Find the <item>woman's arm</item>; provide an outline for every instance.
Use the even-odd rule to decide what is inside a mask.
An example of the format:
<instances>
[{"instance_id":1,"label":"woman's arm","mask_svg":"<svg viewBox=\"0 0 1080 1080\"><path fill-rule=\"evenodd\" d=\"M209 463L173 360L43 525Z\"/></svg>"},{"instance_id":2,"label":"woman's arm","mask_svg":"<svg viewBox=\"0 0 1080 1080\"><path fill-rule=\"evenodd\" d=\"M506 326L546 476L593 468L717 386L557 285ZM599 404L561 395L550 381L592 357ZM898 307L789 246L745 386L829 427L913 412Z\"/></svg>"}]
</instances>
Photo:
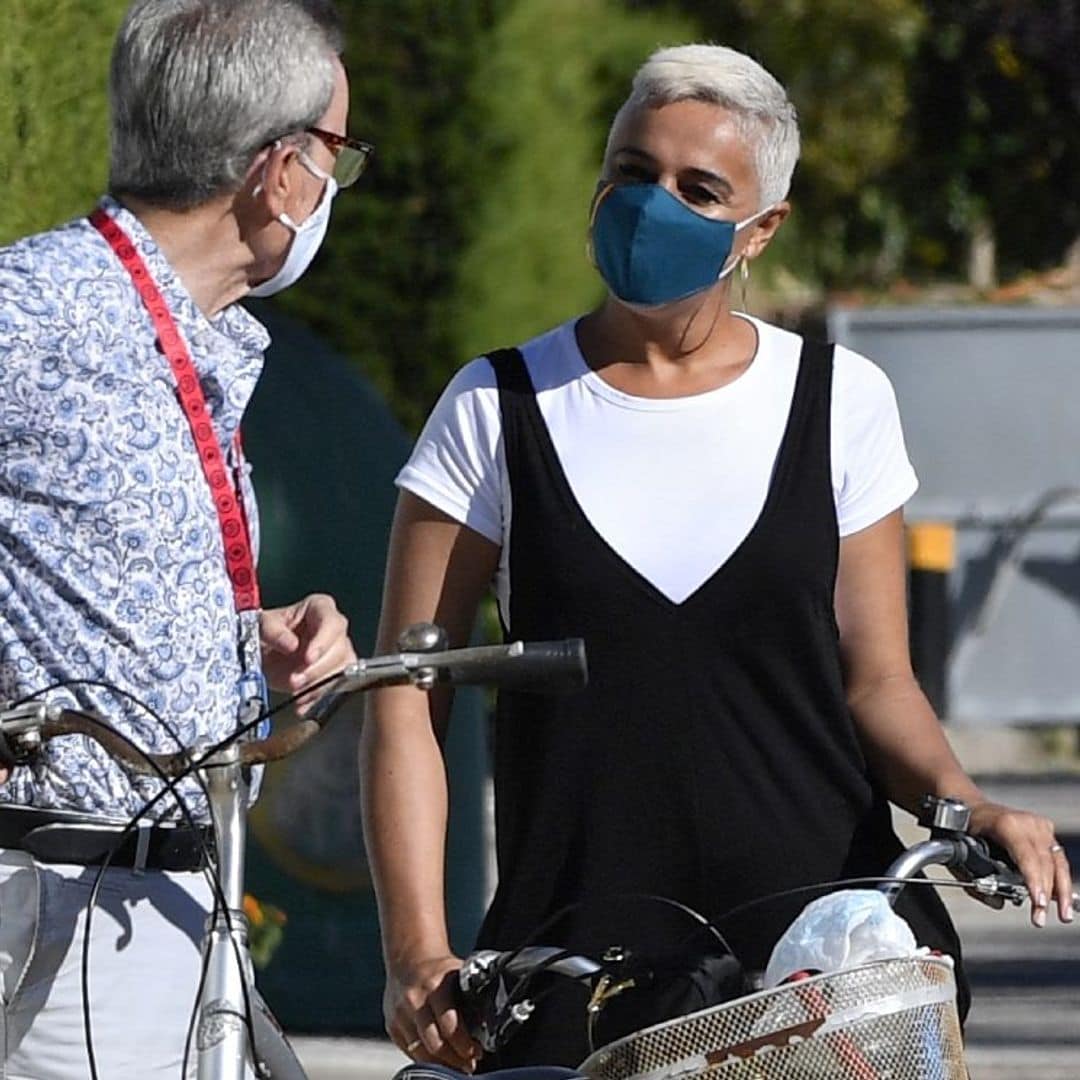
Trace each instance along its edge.
<instances>
[{"instance_id":1,"label":"woman's arm","mask_svg":"<svg viewBox=\"0 0 1080 1080\"><path fill-rule=\"evenodd\" d=\"M909 657L902 512L898 510L873 525L841 540L835 602L847 697L869 763L889 799L914 813L924 793L960 798L972 808L972 831L997 841L1008 850L1022 872L1032 896L1032 918L1036 925L1044 925L1048 898L1056 896L1061 920L1070 921L1072 881L1067 860L1062 851L1054 851L1054 824L1047 818L990 802L967 775L953 753L940 724L914 676Z\"/></svg>"},{"instance_id":2,"label":"woman's arm","mask_svg":"<svg viewBox=\"0 0 1080 1080\"><path fill-rule=\"evenodd\" d=\"M448 720L451 694L396 687L369 693L360 747L361 788L365 839L378 901L387 980L383 1009L388 1033L398 1046L419 1060L436 1060L471 1072L478 1050L459 1023L450 988L460 961L451 953L444 909L445 845L448 795L441 745ZM479 601L498 565L499 547L406 491L399 498L391 535L377 650L395 651L397 635L410 623L432 621L447 630L451 647L467 644Z\"/></svg>"}]
</instances>

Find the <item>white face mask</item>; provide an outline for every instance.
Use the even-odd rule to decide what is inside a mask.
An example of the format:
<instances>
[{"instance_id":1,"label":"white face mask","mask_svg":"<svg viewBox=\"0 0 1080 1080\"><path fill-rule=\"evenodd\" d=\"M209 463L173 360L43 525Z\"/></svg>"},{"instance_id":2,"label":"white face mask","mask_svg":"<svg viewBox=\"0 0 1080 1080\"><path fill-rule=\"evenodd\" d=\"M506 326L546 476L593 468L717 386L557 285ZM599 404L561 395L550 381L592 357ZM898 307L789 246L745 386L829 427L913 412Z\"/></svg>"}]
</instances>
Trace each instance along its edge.
<instances>
[{"instance_id":1,"label":"white face mask","mask_svg":"<svg viewBox=\"0 0 1080 1080\"><path fill-rule=\"evenodd\" d=\"M278 220L294 234L283 264L273 276L251 288L248 295L255 297L267 297L283 290L295 283L309 267L320 247L328 228L332 202L339 188L334 178L306 159L306 155L301 155L301 163L314 175L324 180L325 186L319 202L308 218L298 225L284 212L278 215Z\"/></svg>"}]
</instances>

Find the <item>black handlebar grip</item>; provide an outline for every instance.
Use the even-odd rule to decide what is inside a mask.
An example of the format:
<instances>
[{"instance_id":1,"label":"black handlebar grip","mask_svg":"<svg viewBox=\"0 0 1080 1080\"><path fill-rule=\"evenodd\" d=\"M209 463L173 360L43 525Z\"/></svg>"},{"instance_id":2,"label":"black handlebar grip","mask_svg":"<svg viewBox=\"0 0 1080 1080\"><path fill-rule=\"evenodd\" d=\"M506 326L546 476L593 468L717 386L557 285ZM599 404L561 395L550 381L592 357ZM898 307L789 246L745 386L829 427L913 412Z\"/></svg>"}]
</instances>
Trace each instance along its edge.
<instances>
[{"instance_id":1,"label":"black handlebar grip","mask_svg":"<svg viewBox=\"0 0 1080 1080\"><path fill-rule=\"evenodd\" d=\"M995 842L983 837L969 837L969 846L965 867L971 876L975 878L993 876L1005 884L1023 884L1025 879L1006 849Z\"/></svg>"},{"instance_id":2,"label":"black handlebar grip","mask_svg":"<svg viewBox=\"0 0 1080 1080\"><path fill-rule=\"evenodd\" d=\"M503 656L484 661L472 660L441 665L438 670L438 681L460 685L485 684L507 689L531 691L540 694L555 695L572 693L586 687L588 678L585 645L581 638L554 641L526 643L522 652L517 655Z\"/></svg>"}]
</instances>

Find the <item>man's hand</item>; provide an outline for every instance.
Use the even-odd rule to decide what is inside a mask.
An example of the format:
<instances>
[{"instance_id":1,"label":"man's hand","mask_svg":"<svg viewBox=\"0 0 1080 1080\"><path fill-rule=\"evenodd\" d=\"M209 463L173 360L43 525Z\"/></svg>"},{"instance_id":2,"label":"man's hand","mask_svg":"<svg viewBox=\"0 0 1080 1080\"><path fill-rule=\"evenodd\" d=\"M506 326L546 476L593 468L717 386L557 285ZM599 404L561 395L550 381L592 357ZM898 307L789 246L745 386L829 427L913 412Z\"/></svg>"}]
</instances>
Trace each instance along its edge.
<instances>
[{"instance_id":1,"label":"man's hand","mask_svg":"<svg viewBox=\"0 0 1080 1080\"><path fill-rule=\"evenodd\" d=\"M293 604L279 608L265 610L260 613L260 636L264 673L271 689L294 695L304 688L342 669L357 659L348 635L348 623L331 596L323 594L312 594ZM297 703L296 712L301 716L313 705L317 695Z\"/></svg>"},{"instance_id":2,"label":"man's hand","mask_svg":"<svg viewBox=\"0 0 1080 1080\"><path fill-rule=\"evenodd\" d=\"M481 1054L480 1047L471 1038L461 1022L455 995L457 972L463 961L452 955L431 958L401 971L391 971L388 975L384 999L384 1014L387 1033L397 1046L416 1061L438 1062L463 1072L472 1073Z\"/></svg>"}]
</instances>

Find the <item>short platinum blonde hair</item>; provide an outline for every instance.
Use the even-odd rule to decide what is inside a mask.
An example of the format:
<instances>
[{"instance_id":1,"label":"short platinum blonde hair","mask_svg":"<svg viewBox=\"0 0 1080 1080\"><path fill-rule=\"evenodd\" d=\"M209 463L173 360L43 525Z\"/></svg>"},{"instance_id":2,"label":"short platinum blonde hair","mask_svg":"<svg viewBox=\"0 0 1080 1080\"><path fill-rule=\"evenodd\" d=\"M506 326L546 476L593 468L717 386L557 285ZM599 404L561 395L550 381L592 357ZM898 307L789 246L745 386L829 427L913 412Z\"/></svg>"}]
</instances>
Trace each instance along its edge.
<instances>
[{"instance_id":1,"label":"short platinum blonde hair","mask_svg":"<svg viewBox=\"0 0 1080 1080\"><path fill-rule=\"evenodd\" d=\"M113 194L128 194L155 204L183 210L200 204L221 192L238 189L257 151L278 137L301 132L323 116L333 96L336 54L341 50L342 34L336 11L328 0L134 0L114 41L110 73L111 146L109 189Z\"/></svg>"},{"instance_id":2,"label":"short platinum blonde hair","mask_svg":"<svg viewBox=\"0 0 1080 1080\"><path fill-rule=\"evenodd\" d=\"M686 99L715 103L733 113L737 129L753 151L759 185L760 209L782 201L788 193L800 149L797 113L783 86L751 57L722 45L690 44L660 49L652 54L634 75L631 92L617 114L608 139L605 160L611 152L611 137L619 117L627 110L641 106L656 107Z\"/></svg>"}]
</instances>

